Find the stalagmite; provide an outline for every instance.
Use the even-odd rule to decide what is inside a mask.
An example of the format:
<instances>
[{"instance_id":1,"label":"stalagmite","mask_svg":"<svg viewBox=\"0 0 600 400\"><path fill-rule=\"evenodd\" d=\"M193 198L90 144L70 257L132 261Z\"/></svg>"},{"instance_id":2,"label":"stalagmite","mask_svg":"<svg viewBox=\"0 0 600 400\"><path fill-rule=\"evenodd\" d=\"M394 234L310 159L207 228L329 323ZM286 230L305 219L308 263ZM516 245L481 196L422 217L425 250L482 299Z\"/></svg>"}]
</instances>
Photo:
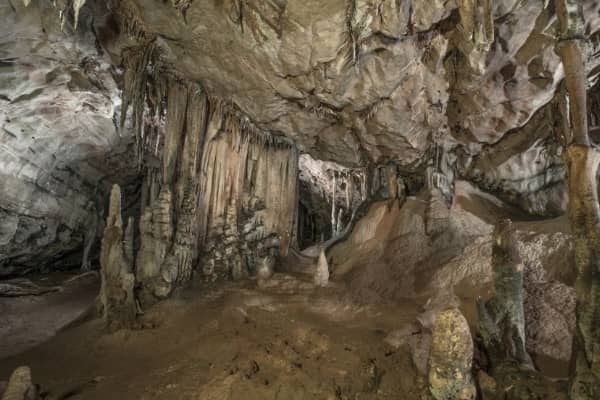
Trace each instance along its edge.
<instances>
[{"instance_id":1,"label":"stalagmite","mask_svg":"<svg viewBox=\"0 0 600 400\"><path fill-rule=\"evenodd\" d=\"M505 361L515 361L524 366L532 368L532 362L526 350L525 341L525 324L523 304L523 276L524 266L518 251L513 227L510 220L503 220L497 225L493 235L492 264L494 276L494 296L484 304L479 303L480 331L487 351L491 359L493 369Z\"/></svg>"},{"instance_id":2,"label":"stalagmite","mask_svg":"<svg viewBox=\"0 0 600 400\"><path fill-rule=\"evenodd\" d=\"M134 278L131 265L127 261L124 248L123 227L121 215L121 193L119 185L113 185L110 197L109 213L103 235L100 259L102 285L101 283L100 300L103 308L102 312L106 326L110 329L130 328L135 321L136 311L133 289L134 285Z\"/></svg>"},{"instance_id":3,"label":"stalagmite","mask_svg":"<svg viewBox=\"0 0 600 400\"><path fill-rule=\"evenodd\" d=\"M327 259L325 254L325 250L322 246L320 253L314 276L314 282L315 286L320 287L324 287L328 285L329 279L329 268Z\"/></svg>"},{"instance_id":4,"label":"stalagmite","mask_svg":"<svg viewBox=\"0 0 600 400\"><path fill-rule=\"evenodd\" d=\"M132 108L132 121L135 129L136 145L136 155L140 161L143 153L141 135L144 122L143 117L144 113L147 76L146 71L154 50L154 45L152 41L143 43L139 46L124 50L123 59L125 70L123 77L122 104L120 123L121 128L124 128L129 107Z\"/></svg>"},{"instance_id":5,"label":"stalagmite","mask_svg":"<svg viewBox=\"0 0 600 400\"><path fill-rule=\"evenodd\" d=\"M448 309L439 313L436 318L433 332L428 364L429 370L428 376L430 392L436 400L474 400L476 396L476 390L471 372L473 356L473 343L468 324L464 316L456 309Z\"/></svg>"},{"instance_id":6,"label":"stalagmite","mask_svg":"<svg viewBox=\"0 0 600 400\"><path fill-rule=\"evenodd\" d=\"M259 287L266 281L271 278L274 272L276 257L273 251L270 252L259 260L256 273L258 281Z\"/></svg>"},{"instance_id":7,"label":"stalagmite","mask_svg":"<svg viewBox=\"0 0 600 400\"><path fill-rule=\"evenodd\" d=\"M568 99L569 109L563 112L563 130L561 139L565 148L563 154L568 180L569 207L568 211L575 248L575 260L577 275L575 286L577 302L576 315L576 329L572 354L574 368L570 392L571 400L588 400L600 398L600 331L597 327L598 315L600 315L600 253L600 209L598 197L596 176L600 162L600 153L590 145L587 122L588 115L587 110L585 59L582 49L585 36L582 6L581 2L574 0L555 0L555 7L559 22L559 41L555 47L563 62Z\"/></svg>"},{"instance_id":8,"label":"stalagmite","mask_svg":"<svg viewBox=\"0 0 600 400\"><path fill-rule=\"evenodd\" d=\"M31 371L29 367L25 366L22 366L15 369L11 375L6 388L2 396L2 400L35 400L39 399L38 395L38 391L36 387L32 382Z\"/></svg>"}]
</instances>

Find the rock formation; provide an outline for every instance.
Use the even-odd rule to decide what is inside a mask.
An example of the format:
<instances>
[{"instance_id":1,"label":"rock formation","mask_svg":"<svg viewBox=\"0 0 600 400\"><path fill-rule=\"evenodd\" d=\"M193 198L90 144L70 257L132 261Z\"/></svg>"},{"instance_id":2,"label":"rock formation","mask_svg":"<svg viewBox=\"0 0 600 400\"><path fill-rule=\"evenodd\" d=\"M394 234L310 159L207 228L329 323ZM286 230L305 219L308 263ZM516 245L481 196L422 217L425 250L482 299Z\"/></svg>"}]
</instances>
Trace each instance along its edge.
<instances>
[{"instance_id":1,"label":"rock formation","mask_svg":"<svg viewBox=\"0 0 600 400\"><path fill-rule=\"evenodd\" d=\"M559 23L559 40L555 49L562 59L565 72L566 99L562 103L562 121L560 132L562 143L565 149L564 158L568 178L569 212L575 247L575 261L577 272L575 291L577 300L576 317L576 330L573 353L575 369L570 395L571 399L590 399L600 396L600 336L595 322L600 308L598 301L600 294L600 277L598 273L598 259L597 250L600 243L600 207L598 197L597 174L600 163L600 153L591 145L588 129L588 122L585 61L583 47L585 35L582 5L578 1L566 0L556 0L555 4Z\"/></svg>"},{"instance_id":2,"label":"rock formation","mask_svg":"<svg viewBox=\"0 0 600 400\"><path fill-rule=\"evenodd\" d=\"M104 215L97 216L96 201L110 191L107 176L114 181L129 177L128 132L118 132L113 122L119 100L119 88L112 73L113 67L106 53L95 45L96 35L101 36L106 19L102 4L95 4L79 15L79 26L86 26L76 34L68 23L61 32L59 10L47 1L33 1L27 8L21 0L3 0L0 4L0 18L3 22L2 35L5 39L0 46L2 68L0 72L0 206L0 276L20 274L29 270L53 270L81 265L81 247L85 237L94 250L88 258L97 266L97 251L101 229L92 236L90 229L96 218L104 219ZM89 27L95 25L98 29L92 33Z\"/></svg>"},{"instance_id":3,"label":"rock formation","mask_svg":"<svg viewBox=\"0 0 600 400\"><path fill-rule=\"evenodd\" d=\"M318 259L314 274L314 285L320 287L324 287L328 285L329 281L329 277L330 273L327 259L326 257L324 248L321 248Z\"/></svg>"},{"instance_id":4,"label":"rock formation","mask_svg":"<svg viewBox=\"0 0 600 400\"><path fill-rule=\"evenodd\" d=\"M10 378L2 396L2 400L35 400L39 399L37 387L32 382L31 372L30 368L25 365L14 370Z\"/></svg>"},{"instance_id":5,"label":"rock formation","mask_svg":"<svg viewBox=\"0 0 600 400\"><path fill-rule=\"evenodd\" d=\"M455 0L228 0L222 1L178 0L0 0L2 42L0 46L0 277L78 267L85 271L100 267L102 315L109 330L132 327L140 312L187 291L257 277L261 295L282 283L324 295L335 292L353 305L407 304L426 311L410 322L417 332L403 330L403 343L413 346L411 360L421 374L431 335L430 390L436 399L473 398L473 348L469 324L482 342L475 360L483 396L492 399L494 390L516 400L525 393L549 393L555 386L544 389L546 369L531 371L532 364L574 361L570 397L580 400L600 397L600 332L597 328L600 278L598 274L600 210L597 189L600 131L600 2L593 0ZM3 284L5 293L45 294L49 289L19 278ZM360 360L370 378L366 392L379 396L380 360ZM278 271L312 274L312 283L274 273Z\"/></svg>"},{"instance_id":6,"label":"rock formation","mask_svg":"<svg viewBox=\"0 0 600 400\"><path fill-rule=\"evenodd\" d=\"M505 360L513 360L521 364L533 366L526 349L525 323L523 299L523 278L524 266L519 255L514 234L514 229L510 220L503 220L497 225L493 235L492 263L494 278L494 295L488 302L479 304L480 331L483 337L484 344L492 362L492 367L496 366Z\"/></svg>"},{"instance_id":7,"label":"rock formation","mask_svg":"<svg viewBox=\"0 0 600 400\"><path fill-rule=\"evenodd\" d=\"M429 358L429 386L431 393L436 400L474 400L476 396L476 390L471 371L473 355L473 343L467 322L462 314L456 309L448 309L439 313L436 318L433 333Z\"/></svg>"},{"instance_id":8,"label":"rock formation","mask_svg":"<svg viewBox=\"0 0 600 400\"><path fill-rule=\"evenodd\" d=\"M132 327L135 321L136 313L136 305L134 295L134 278L131 260L127 260L126 247L121 214L121 191L119 185L114 185L110 197L110 203L108 215L103 235L100 260L102 285L99 296L102 309L102 315L107 327L112 330Z\"/></svg>"}]
</instances>

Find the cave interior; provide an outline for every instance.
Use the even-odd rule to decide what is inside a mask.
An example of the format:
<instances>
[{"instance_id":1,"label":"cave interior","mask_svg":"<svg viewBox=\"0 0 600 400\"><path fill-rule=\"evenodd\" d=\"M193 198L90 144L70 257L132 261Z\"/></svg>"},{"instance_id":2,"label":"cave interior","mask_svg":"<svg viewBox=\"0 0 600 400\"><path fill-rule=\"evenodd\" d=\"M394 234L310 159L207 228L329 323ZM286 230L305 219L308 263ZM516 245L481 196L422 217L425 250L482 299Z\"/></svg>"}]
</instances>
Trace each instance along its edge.
<instances>
[{"instance_id":1,"label":"cave interior","mask_svg":"<svg viewBox=\"0 0 600 400\"><path fill-rule=\"evenodd\" d=\"M0 400L132 399L273 400L329 399L484 400L600 400L600 206L597 186L600 151L600 0L0 0Z\"/></svg>"}]
</instances>

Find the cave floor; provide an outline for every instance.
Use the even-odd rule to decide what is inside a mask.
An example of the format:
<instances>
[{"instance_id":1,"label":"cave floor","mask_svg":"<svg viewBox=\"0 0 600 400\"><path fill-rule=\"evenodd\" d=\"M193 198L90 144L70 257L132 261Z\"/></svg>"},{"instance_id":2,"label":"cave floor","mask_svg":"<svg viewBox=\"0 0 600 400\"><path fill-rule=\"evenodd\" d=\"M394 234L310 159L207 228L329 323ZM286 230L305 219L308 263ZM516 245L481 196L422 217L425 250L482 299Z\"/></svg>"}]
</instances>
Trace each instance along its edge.
<instances>
[{"instance_id":1,"label":"cave floor","mask_svg":"<svg viewBox=\"0 0 600 400\"><path fill-rule=\"evenodd\" d=\"M100 284L97 274L87 274L83 275L61 272L45 275L31 276L29 280L40 287L59 287L61 291L35 296L9 297L0 297L0 359L17 354L45 342L57 334L57 332L86 315L94 303L95 298L99 290Z\"/></svg>"},{"instance_id":2,"label":"cave floor","mask_svg":"<svg viewBox=\"0 0 600 400\"><path fill-rule=\"evenodd\" d=\"M402 329L406 330L418 314L419 307L412 303L359 306L350 301L343 283L333 283L327 288L314 288L308 277L277 273L268 286L259 288L256 281L234 282L210 286L198 284L145 312L139 329L105 333L100 320L92 319L72 325L44 343L18 354L0 359L0 380L6 379L16 366L25 365L31 366L34 382L38 383L48 399L246 399L418 399L425 389L425 379L417 375L408 346L393 344L388 338ZM29 319L41 316L27 316L28 323L35 324Z\"/></svg>"}]
</instances>

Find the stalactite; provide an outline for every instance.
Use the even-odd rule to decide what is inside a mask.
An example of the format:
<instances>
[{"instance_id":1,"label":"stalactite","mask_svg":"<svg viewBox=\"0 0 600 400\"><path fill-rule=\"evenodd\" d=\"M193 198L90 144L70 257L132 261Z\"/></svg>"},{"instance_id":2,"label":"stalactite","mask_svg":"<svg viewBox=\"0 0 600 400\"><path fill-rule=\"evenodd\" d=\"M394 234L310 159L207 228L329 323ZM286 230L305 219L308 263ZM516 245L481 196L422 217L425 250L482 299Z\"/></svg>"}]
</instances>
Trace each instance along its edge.
<instances>
[{"instance_id":1,"label":"stalactite","mask_svg":"<svg viewBox=\"0 0 600 400\"><path fill-rule=\"evenodd\" d=\"M128 34L132 38L142 42L147 42L154 38L154 35L148 33L143 21L140 15L142 15L141 11L135 1L127 0L120 0L118 3L118 11L120 26L120 31Z\"/></svg>"},{"instance_id":2,"label":"stalactite","mask_svg":"<svg viewBox=\"0 0 600 400\"><path fill-rule=\"evenodd\" d=\"M162 157L162 185L172 185L176 177L176 168L184 133L187 107L188 102L187 87L183 84L173 79L169 84L166 121L165 140Z\"/></svg>"},{"instance_id":3,"label":"stalactite","mask_svg":"<svg viewBox=\"0 0 600 400\"><path fill-rule=\"evenodd\" d=\"M133 125L135 130L136 144L136 156L141 165L143 149L141 148L142 144L142 132L144 121L143 117L144 113L147 75L146 70L154 49L154 41L144 43L140 46L128 49L123 51L123 62L125 69L123 80L122 103L120 125L122 129L124 127L129 107L132 108Z\"/></svg>"},{"instance_id":4,"label":"stalactite","mask_svg":"<svg viewBox=\"0 0 600 400\"><path fill-rule=\"evenodd\" d=\"M87 0L73 0L72 9L73 7L74 19L74 28L77 29L79 18L79 14L81 9L84 5L86 1Z\"/></svg>"},{"instance_id":5,"label":"stalactite","mask_svg":"<svg viewBox=\"0 0 600 400\"><path fill-rule=\"evenodd\" d=\"M494 34L493 19L491 15L490 0L458 0L459 11L461 22L460 27L465 37L480 51L488 51L494 40Z\"/></svg>"},{"instance_id":6,"label":"stalactite","mask_svg":"<svg viewBox=\"0 0 600 400\"><path fill-rule=\"evenodd\" d=\"M332 236L335 236L335 232L337 231L336 220L336 191L337 187L336 176L336 172L334 171L331 173L333 174L332 185L333 185L332 190L332 199L331 220L332 232Z\"/></svg>"},{"instance_id":7,"label":"stalactite","mask_svg":"<svg viewBox=\"0 0 600 400\"><path fill-rule=\"evenodd\" d=\"M247 271L254 270L272 246L276 246L279 254L285 255L291 241L296 201L297 151L285 141L280 141L260 131L245 117L241 117L229 104L210 99L211 110L203 152L200 183L201 200L199 205L201 240L204 254L203 258L209 280L219 279L230 273L235 279L247 275ZM226 251L233 255L232 261L225 262L222 254ZM245 252L250 264L244 267L241 252ZM231 224L243 226L243 230L233 228ZM231 216L235 210L237 217L235 221ZM254 243L256 248L251 248L247 243Z\"/></svg>"},{"instance_id":8,"label":"stalactite","mask_svg":"<svg viewBox=\"0 0 600 400\"><path fill-rule=\"evenodd\" d=\"M339 236L342 233L343 229L343 223L342 219L343 215L343 208L340 207L338 211L336 220L335 229L335 236Z\"/></svg>"},{"instance_id":9,"label":"stalactite","mask_svg":"<svg viewBox=\"0 0 600 400\"><path fill-rule=\"evenodd\" d=\"M345 199L346 209L350 210L351 208L353 189L352 182L353 182L351 173L345 175L345 181L344 179L345 185Z\"/></svg>"}]
</instances>

